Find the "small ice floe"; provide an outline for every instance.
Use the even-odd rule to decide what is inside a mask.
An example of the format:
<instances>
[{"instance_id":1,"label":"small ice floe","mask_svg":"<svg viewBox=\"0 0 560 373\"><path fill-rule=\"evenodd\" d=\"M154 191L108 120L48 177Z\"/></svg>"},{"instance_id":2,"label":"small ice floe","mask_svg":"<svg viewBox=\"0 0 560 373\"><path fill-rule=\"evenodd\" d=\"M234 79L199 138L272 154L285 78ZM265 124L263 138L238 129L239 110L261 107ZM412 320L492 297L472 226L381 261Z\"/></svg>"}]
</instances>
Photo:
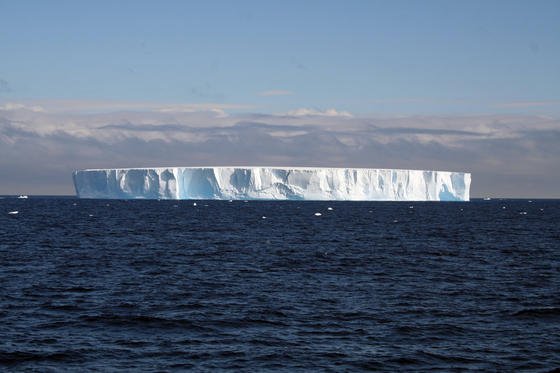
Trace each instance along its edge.
<instances>
[{"instance_id":1,"label":"small ice floe","mask_svg":"<svg viewBox=\"0 0 560 373\"><path fill-rule=\"evenodd\" d=\"M411 205L410 207L409 205L409 209L413 209L415 207Z\"/></svg>"},{"instance_id":2,"label":"small ice floe","mask_svg":"<svg viewBox=\"0 0 560 373\"><path fill-rule=\"evenodd\" d=\"M194 201L193 206L197 206L197 203L195 202Z\"/></svg>"},{"instance_id":3,"label":"small ice floe","mask_svg":"<svg viewBox=\"0 0 560 373\"><path fill-rule=\"evenodd\" d=\"M533 201L532 200L528 200L528 203L532 203Z\"/></svg>"},{"instance_id":4,"label":"small ice floe","mask_svg":"<svg viewBox=\"0 0 560 373\"><path fill-rule=\"evenodd\" d=\"M262 216L262 219L266 219L267 217L266 216Z\"/></svg>"},{"instance_id":5,"label":"small ice floe","mask_svg":"<svg viewBox=\"0 0 560 373\"><path fill-rule=\"evenodd\" d=\"M486 201L492 200L491 199L490 197L486 197L482 199Z\"/></svg>"},{"instance_id":6,"label":"small ice floe","mask_svg":"<svg viewBox=\"0 0 560 373\"><path fill-rule=\"evenodd\" d=\"M234 201L230 199L228 202L231 203Z\"/></svg>"},{"instance_id":7,"label":"small ice floe","mask_svg":"<svg viewBox=\"0 0 560 373\"><path fill-rule=\"evenodd\" d=\"M9 211L8 214L13 215L15 215L19 213L19 211L15 210L17 211Z\"/></svg>"},{"instance_id":8,"label":"small ice floe","mask_svg":"<svg viewBox=\"0 0 560 373\"><path fill-rule=\"evenodd\" d=\"M394 219L396 220L393 220L393 223L398 223L398 220Z\"/></svg>"},{"instance_id":9,"label":"small ice floe","mask_svg":"<svg viewBox=\"0 0 560 373\"><path fill-rule=\"evenodd\" d=\"M73 206L77 206L77 203L73 203Z\"/></svg>"},{"instance_id":10,"label":"small ice floe","mask_svg":"<svg viewBox=\"0 0 560 373\"><path fill-rule=\"evenodd\" d=\"M28 199L28 196L26 195L20 195L16 198L21 199Z\"/></svg>"},{"instance_id":11,"label":"small ice floe","mask_svg":"<svg viewBox=\"0 0 560 373\"><path fill-rule=\"evenodd\" d=\"M544 209L542 208L540 208L540 211L544 211Z\"/></svg>"},{"instance_id":12,"label":"small ice floe","mask_svg":"<svg viewBox=\"0 0 560 373\"><path fill-rule=\"evenodd\" d=\"M247 200L242 201L245 203L246 203L249 201Z\"/></svg>"},{"instance_id":13,"label":"small ice floe","mask_svg":"<svg viewBox=\"0 0 560 373\"><path fill-rule=\"evenodd\" d=\"M321 216L323 215L319 212L317 212L313 215L317 216Z\"/></svg>"},{"instance_id":14,"label":"small ice floe","mask_svg":"<svg viewBox=\"0 0 560 373\"><path fill-rule=\"evenodd\" d=\"M208 204L204 204L204 207L208 207Z\"/></svg>"},{"instance_id":15,"label":"small ice floe","mask_svg":"<svg viewBox=\"0 0 560 373\"><path fill-rule=\"evenodd\" d=\"M95 216L92 214L87 215L90 217L91 217Z\"/></svg>"},{"instance_id":16,"label":"small ice floe","mask_svg":"<svg viewBox=\"0 0 560 373\"><path fill-rule=\"evenodd\" d=\"M522 211L518 213L521 215L527 215L527 212L526 211Z\"/></svg>"},{"instance_id":17,"label":"small ice floe","mask_svg":"<svg viewBox=\"0 0 560 373\"><path fill-rule=\"evenodd\" d=\"M506 206L502 206L502 209L506 209Z\"/></svg>"},{"instance_id":18,"label":"small ice floe","mask_svg":"<svg viewBox=\"0 0 560 373\"><path fill-rule=\"evenodd\" d=\"M462 209L461 207L460 211L464 211L463 207Z\"/></svg>"},{"instance_id":19,"label":"small ice floe","mask_svg":"<svg viewBox=\"0 0 560 373\"><path fill-rule=\"evenodd\" d=\"M178 205L173 205L174 208L178 208Z\"/></svg>"},{"instance_id":20,"label":"small ice floe","mask_svg":"<svg viewBox=\"0 0 560 373\"><path fill-rule=\"evenodd\" d=\"M331 211L334 209L332 207L328 207L327 210Z\"/></svg>"}]
</instances>

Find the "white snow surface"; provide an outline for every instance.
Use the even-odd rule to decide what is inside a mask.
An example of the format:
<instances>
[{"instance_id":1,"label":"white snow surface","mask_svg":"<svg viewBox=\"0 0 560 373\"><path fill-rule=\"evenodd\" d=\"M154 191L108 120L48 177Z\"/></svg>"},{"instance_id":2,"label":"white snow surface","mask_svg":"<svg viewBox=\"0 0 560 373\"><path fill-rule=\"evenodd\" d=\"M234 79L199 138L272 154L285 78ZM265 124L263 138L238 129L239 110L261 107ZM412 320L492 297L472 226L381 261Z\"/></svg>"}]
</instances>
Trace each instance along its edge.
<instances>
[{"instance_id":1,"label":"white snow surface","mask_svg":"<svg viewBox=\"0 0 560 373\"><path fill-rule=\"evenodd\" d=\"M73 172L74 183L78 197L83 198L114 199L169 199L266 200L344 200L367 201L469 201L469 193L471 178L470 173L457 172L389 169L345 168L264 167L171 167L167 168L146 168L90 169Z\"/></svg>"}]
</instances>

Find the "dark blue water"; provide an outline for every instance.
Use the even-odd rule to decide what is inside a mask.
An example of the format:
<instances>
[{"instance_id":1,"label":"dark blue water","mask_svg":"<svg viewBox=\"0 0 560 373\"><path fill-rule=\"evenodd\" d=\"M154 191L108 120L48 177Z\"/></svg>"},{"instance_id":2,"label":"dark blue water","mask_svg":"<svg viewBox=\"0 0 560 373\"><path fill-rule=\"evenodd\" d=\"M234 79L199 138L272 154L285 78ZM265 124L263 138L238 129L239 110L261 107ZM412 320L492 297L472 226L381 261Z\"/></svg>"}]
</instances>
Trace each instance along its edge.
<instances>
[{"instance_id":1,"label":"dark blue water","mask_svg":"<svg viewBox=\"0 0 560 373\"><path fill-rule=\"evenodd\" d=\"M197 201L197 206L187 201L107 201L36 198L26 200L0 199L0 370L141 370L145 371L204 370L331 370L335 371L384 370L451 370L546 371L560 367L560 201L476 201L468 203L283 202Z\"/></svg>"}]
</instances>

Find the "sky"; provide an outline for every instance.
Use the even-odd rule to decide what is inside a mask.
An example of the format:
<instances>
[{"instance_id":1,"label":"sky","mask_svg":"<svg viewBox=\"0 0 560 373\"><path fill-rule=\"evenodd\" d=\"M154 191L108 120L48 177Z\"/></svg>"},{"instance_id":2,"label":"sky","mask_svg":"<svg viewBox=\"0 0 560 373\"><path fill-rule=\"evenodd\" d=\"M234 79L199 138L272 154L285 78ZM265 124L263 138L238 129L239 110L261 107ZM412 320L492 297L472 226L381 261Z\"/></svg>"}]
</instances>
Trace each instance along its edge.
<instances>
[{"instance_id":1,"label":"sky","mask_svg":"<svg viewBox=\"0 0 560 373\"><path fill-rule=\"evenodd\" d=\"M560 3L556 1L203 1L0 1L0 194L73 194L71 171L80 168L219 165L277 165L440 169L473 172L472 196L560 198L560 28Z\"/></svg>"}]
</instances>

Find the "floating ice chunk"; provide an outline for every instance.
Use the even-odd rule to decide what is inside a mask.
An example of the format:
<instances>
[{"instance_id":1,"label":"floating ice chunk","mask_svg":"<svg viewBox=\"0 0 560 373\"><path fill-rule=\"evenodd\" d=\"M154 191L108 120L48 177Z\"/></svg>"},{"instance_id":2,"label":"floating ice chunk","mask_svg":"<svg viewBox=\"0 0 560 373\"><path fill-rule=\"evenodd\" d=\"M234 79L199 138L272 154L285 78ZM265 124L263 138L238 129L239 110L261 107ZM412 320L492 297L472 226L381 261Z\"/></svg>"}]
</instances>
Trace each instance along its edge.
<instances>
[{"instance_id":1,"label":"floating ice chunk","mask_svg":"<svg viewBox=\"0 0 560 373\"><path fill-rule=\"evenodd\" d=\"M319 212L317 212L313 215L317 216L321 216L323 215Z\"/></svg>"},{"instance_id":2,"label":"floating ice chunk","mask_svg":"<svg viewBox=\"0 0 560 373\"><path fill-rule=\"evenodd\" d=\"M13 215L15 215L19 213L19 211L15 210L17 211L12 211L8 212L8 214Z\"/></svg>"},{"instance_id":3,"label":"floating ice chunk","mask_svg":"<svg viewBox=\"0 0 560 373\"><path fill-rule=\"evenodd\" d=\"M193 206L197 206L197 203L195 202L194 201Z\"/></svg>"},{"instance_id":4,"label":"floating ice chunk","mask_svg":"<svg viewBox=\"0 0 560 373\"><path fill-rule=\"evenodd\" d=\"M262 216L262 219L266 219L267 217L266 216Z\"/></svg>"},{"instance_id":5,"label":"floating ice chunk","mask_svg":"<svg viewBox=\"0 0 560 373\"><path fill-rule=\"evenodd\" d=\"M523 215L527 215L527 212L526 211L522 211L518 214Z\"/></svg>"},{"instance_id":6,"label":"floating ice chunk","mask_svg":"<svg viewBox=\"0 0 560 373\"><path fill-rule=\"evenodd\" d=\"M273 167L252 167L182 167L160 168L98 169L76 171L73 175L77 195L81 198L145 199L236 200L312 200L394 201L469 201L471 178L470 173L441 171L351 168Z\"/></svg>"},{"instance_id":7,"label":"floating ice chunk","mask_svg":"<svg viewBox=\"0 0 560 373\"><path fill-rule=\"evenodd\" d=\"M334 209L332 207L328 207L327 210L331 211Z\"/></svg>"}]
</instances>

